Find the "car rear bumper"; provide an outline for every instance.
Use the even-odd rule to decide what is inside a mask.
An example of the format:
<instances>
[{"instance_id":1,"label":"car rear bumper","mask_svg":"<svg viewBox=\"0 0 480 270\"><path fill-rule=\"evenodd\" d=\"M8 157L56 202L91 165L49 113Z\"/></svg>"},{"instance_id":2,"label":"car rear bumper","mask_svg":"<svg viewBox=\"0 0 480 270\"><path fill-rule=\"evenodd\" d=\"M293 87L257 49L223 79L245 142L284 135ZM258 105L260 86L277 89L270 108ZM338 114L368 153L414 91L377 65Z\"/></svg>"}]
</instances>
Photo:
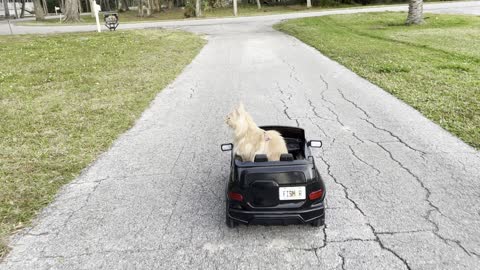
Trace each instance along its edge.
<instances>
[{"instance_id":1,"label":"car rear bumper","mask_svg":"<svg viewBox=\"0 0 480 270\"><path fill-rule=\"evenodd\" d=\"M268 211L248 210L242 210L230 208L228 209L227 213L230 218L240 223L247 224L285 224L283 225L292 224L302 224L309 223L317 219L324 219L324 203L319 203L314 206L307 209L295 210L272 210Z\"/></svg>"}]
</instances>

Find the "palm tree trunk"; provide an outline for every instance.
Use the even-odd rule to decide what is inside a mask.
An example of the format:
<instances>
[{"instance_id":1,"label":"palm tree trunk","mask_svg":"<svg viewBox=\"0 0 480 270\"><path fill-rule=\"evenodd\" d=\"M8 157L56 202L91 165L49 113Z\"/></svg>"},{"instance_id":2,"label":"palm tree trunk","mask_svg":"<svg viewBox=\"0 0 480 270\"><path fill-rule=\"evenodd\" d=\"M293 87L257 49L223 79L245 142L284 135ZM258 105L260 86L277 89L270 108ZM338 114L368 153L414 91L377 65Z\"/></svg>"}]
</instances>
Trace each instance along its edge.
<instances>
[{"instance_id":1,"label":"palm tree trunk","mask_svg":"<svg viewBox=\"0 0 480 270\"><path fill-rule=\"evenodd\" d=\"M406 24L420 24L424 23L423 16L423 0L410 0L409 5L408 18L407 16Z\"/></svg>"},{"instance_id":2,"label":"palm tree trunk","mask_svg":"<svg viewBox=\"0 0 480 270\"><path fill-rule=\"evenodd\" d=\"M196 17L200 17L202 15L201 8L201 0L196 0L195 7L195 15Z\"/></svg>"},{"instance_id":3,"label":"palm tree trunk","mask_svg":"<svg viewBox=\"0 0 480 270\"><path fill-rule=\"evenodd\" d=\"M80 20L80 16L78 4L79 3L78 0L66 0L65 3L65 13L64 22L79 22Z\"/></svg>"},{"instance_id":4,"label":"palm tree trunk","mask_svg":"<svg viewBox=\"0 0 480 270\"><path fill-rule=\"evenodd\" d=\"M233 10L234 16L237 16L237 0L233 0Z\"/></svg>"},{"instance_id":5,"label":"palm tree trunk","mask_svg":"<svg viewBox=\"0 0 480 270\"><path fill-rule=\"evenodd\" d=\"M41 0L33 0L35 16L37 21L44 20L45 18L44 10L43 9L41 4Z\"/></svg>"}]
</instances>

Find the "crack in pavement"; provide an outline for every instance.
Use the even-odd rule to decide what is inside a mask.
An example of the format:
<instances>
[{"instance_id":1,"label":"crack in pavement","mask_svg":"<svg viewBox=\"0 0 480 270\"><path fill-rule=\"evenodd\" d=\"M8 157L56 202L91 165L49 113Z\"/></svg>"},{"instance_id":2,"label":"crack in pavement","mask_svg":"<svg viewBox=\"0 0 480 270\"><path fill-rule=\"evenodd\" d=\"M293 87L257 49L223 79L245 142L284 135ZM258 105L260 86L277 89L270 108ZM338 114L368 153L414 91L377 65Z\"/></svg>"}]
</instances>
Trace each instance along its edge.
<instances>
[{"instance_id":1,"label":"crack in pavement","mask_svg":"<svg viewBox=\"0 0 480 270\"><path fill-rule=\"evenodd\" d=\"M290 62L285 59L281 58L282 62L283 62L289 67L290 71L289 77L294 80L301 84L303 84L301 80L297 79L299 78L294 74L296 74L296 70L295 66L293 66Z\"/></svg>"},{"instance_id":2,"label":"crack in pavement","mask_svg":"<svg viewBox=\"0 0 480 270\"><path fill-rule=\"evenodd\" d=\"M90 193L88 193L87 197L83 203L83 205L77 209L71 212L67 218L63 223L62 228L65 228L74 214L80 211L86 207L91 198L98 188L105 180L109 179L109 177L107 177L102 180L95 183L98 183L95 185ZM59 236L60 232L61 231L57 231L55 234L55 238L57 238Z\"/></svg>"},{"instance_id":3,"label":"crack in pavement","mask_svg":"<svg viewBox=\"0 0 480 270\"><path fill-rule=\"evenodd\" d=\"M380 245L381 248L390 252L391 253L401 261L402 261L408 270L411 270L411 268L406 259L403 258L397 253L391 249L385 246L378 236L377 233L374 228L371 224L367 223L367 224L371 229L375 237L376 242Z\"/></svg>"},{"instance_id":4,"label":"crack in pavement","mask_svg":"<svg viewBox=\"0 0 480 270\"><path fill-rule=\"evenodd\" d=\"M177 194L176 198L172 206L172 210L169 216L166 225L165 223L165 228L163 233L161 237L162 241L164 239L167 233L167 231L173 215L175 212L176 206L180 198L180 193L181 193L184 186L187 181L187 179L189 175L189 170L187 170L185 177L183 177L181 182L182 182Z\"/></svg>"},{"instance_id":5,"label":"crack in pavement","mask_svg":"<svg viewBox=\"0 0 480 270\"><path fill-rule=\"evenodd\" d=\"M340 94L342 98L351 104L360 111L368 118L371 118L369 114L362 108L356 104L356 103L351 100L346 98L343 92L338 88L337 89L337 90Z\"/></svg>"},{"instance_id":6,"label":"crack in pavement","mask_svg":"<svg viewBox=\"0 0 480 270\"><path fill-rule=\"evenodd\" d=\"M366 218L368 218L367 216L354 200L351 198L348 192L348 188L335 177L331 171L331 166L321 155L320 158L327 167L327 171L328 175L332 178L335 183L339 185L343 188L345 194L345 198L350 201L359 212ZM382 249L390 252L391 253L401 261L402 261L405 266L410 270L411 269L406 260L406 259L403 258L397 253L391 249L385 246L381 240L378 236L373 226L368 221L365 225L369 226L375 238L374 242L377 242Z\"/></svg>"},{"instance_id":7,"label":"crack in pavement","mask_svg":"<svg viewBox=\"0 0 480 270\"><path fill-rule=\"evenodd\" d=\"M348 99L343 92L343 91L338 88L337 89L337 90L342 98L353 106L363 114L367 117L365 118L360 117L358 118L368 123L373 127L378 130L388 133L388 134L406 147L416 152L420 153L420 156L424 161L425 159L424 155L427 154L426 152L413 147L407 143L397 135L395 134L391 131L380 127L371 121L371 116L367 113L368 112L352 100Z\"/></svg>"},{"instance_id":8,"label":"crack in pavement","mask_svg":"<svg viewBox=\"0 0 480 270\"><path fill-rule=\"evenodd\" d=\"M357 155L353 149L354 148L350 145L348 145L348 147L350 150L353 156L362 163L373 169L376 173L377 176L381 173L379 169L378 169L374 166L371 164L370 164L362 159Z\"/></svg>"},{"instance_id":9,"label":"crack in pavement","mask_svg":"<svg viewBox=\"0 0 480 270\"><path fill-rule=\"evenodd\" d=\"M96 183L88 194L80 207L70 212L67 217L58 228L51 232L43 232L37 234L30 232L35 229L36 225L29 227L27 231L22 235L27 235L35 237L52 234L54 239L58 239L62 230L66 228L67 225L70 221L74 215L86 207L91 198L101 184L106 180L110 179L110 177L104 177L106 178L99 179L91 182ZM45 246L40 249L39 253L42 257L45 252L46 246ZM74 182L65 186L65 188L72 184L75 185L84 184L86 183L82 183Z\"/></svg>"},{"instance_id":10,"label":"crack in pavement","mask_svg":"<svg viewBox=\"0 0 480 270\"><path fill-rule=\"evenodd\" d=\"M333 240L326 242L329 243L340 243L357 242L376 242L376 240L374 239L370 239L354 238L346 238L348 239L340 240Z\"/></svg>"},{"instance_id":11,"label":"crack in pavement","mask_svg":"<svg viewBox=\"0 0 480 270\"><path fill-rule=\"evenodd\" d=\"M324 83L325 87L325 88L324 92L325 91L329 89L329 85L327 81L325 79L320 73L319 76L320 80Z\"/></svg>"},{"instance_id":12,"label":"crack in pavement","mask_svg":"<svg viewBox=\"0 0 480 270\"><path fill-rule=\"evenodd\" d=\"M290 120L295 121L297 127L301 127L300 126L298 119L294 118L293 118L289 115L287 111L289 108L289 107L284 99L280 99L280 100L283 104L284 109L283 110L284 115ZM283 91L278 83L277 84L277 88L282 95L286 95L284 91ZM292 96L291 94L287 93L287 100L290 100Z\"/></svg>"},{"instance_id":13,"label":"crack in pavement","mask_svg":"<svg viewBox=\"0 0 480 270\"><path fill-rule=\"evenodd\" d=\"M432 232L446 244L453 243L463 250L467 255L472 256L473 254L464 247L459 240L449 239L440 235L438 224L431 219L431 215L434 210L444 217L449 218L442 213L438 207L430 201L431 192L424 184L421 179L399 161L393 157L392 153L379 142L368 140L377 145L390 155L388 156L414 178L426 192L426 200L429 204L431 208L424 217L426 220L434 226L434 230ZM337 90L342 98L353 106L368 118L359 118L368 123L376 129L387 133L396 140L392 142L399 142L406 147L414 152L419 153L421 158L425 161L426 152L413 147L391 131L380 127L370 120L370 116L366 111L353 101L347 98L341 90L337 88ZM353 156L361 162L365 164L377 172L377 175L381 173L377 168L360 158L355 152L352 146L348 145L349 148ZM342 186L348 200L350 200L361 213L365 216L363 212L354 201L349 197L347 187L336 180L329 171L329 175L333 178L336 183ZM345 125L340 119L338 114L328 106L325 107L335 116L338 123L343 127L345 127ZM335 106L333 102L327 100L324 94L325 90L321 92L322 100ZM363 143L365 142L352 131L352 136ZM320 157L327 166L328 171L329 169L329 164L321 157Z\"/></svg>"},{"instance_id":14,"label":"crack in pavement","mask_svg":"<svg viewBox=\"0 0 480 270\"><path fill-rule=\"evenodd\" d=\"M405 234L419 233L426 232L433 232L430 230L411 230L407 231L385 231L377 232L378 235L388 235Z\"/></svg>"},{"instance_id":15,"label":"crack in pavement","mask_svg":"<svg viewBox=\"0 0 480 270\"><path fill-rule=\"evenodd\" d=\"M432 209L427 212L425 219L434 225L433 233L447 244L450 242L454 243L470 256L473 254L461 245L460 241L456 240L448 239L440 235L438 225L430 218L432 211L436 211L443 216L445 216L438 207L433 204L430 200L431 192L415 174L392 156L392 155L386 148L382 146L380 142L369 141L377 145L389 153L391 159L395 161L402 168L415 178L423 189L427 192L426 199ZM380 127L370 120L371 117L369 113L353 101L347 98L343 92L337 88L337 90L342 98L362 113L366 118L358 117L362 120L368 123L376 129L387 133L396 140L391 142L398 142L414 152L419 153L421 158L425 161L426 152L413 147L391 131ZM345 194L346 199L350 201L361 214L366 217L365 213L363 211L353 199L351 199L347 187L336 179L331 172L330 165L321 155L320 158L327 167L327 171L328 173L335 183L341 186ZM377 168L359 157L351 145L347 145L351 153L355 158L375 171L376 175L380 175L381 171ZM409 270L411 268L406 261L391 249L384 246L378 237L371 224L367 223L371 228L382 249L388 250L403 262ZM340 118L336 111L326 104L325 107L334 116L336 121L341 127L346 127L344 122ZM311 99L307 99L311 110L315 117L325 120L327 119L319 115ZM328 83L324 81L327 88L321 92L321 99L326 103L330 104L335 107L335 104L325 97L325 93L328 89ZM285 100L281 99L285 108L284 113L289 120L294 120L287 112L288 106ZM326 136L326 132L323 129L310 118L309 118L314 125ZM365 141L352 132L352 136L361 143L365 143ZM283 95L284 91L280 91ZM332 119L327 120L332 121Z\"/></svg>"},{"instance_id":16,"label":"crack in pavement","mask_svg":"<svg viewBox=\"0 0 480 270\"><path fill-rule=\"evenodd\" d=\"M350 198L350 196L348 192L348 188L342 183L338 181L331 171L331 165L321 156L319 156L319 157L327 167L327 172L328 174L333 180L336 184L341 186L344 192L345 196L345 198L351 202L354 206L362 215L366 217L365 213L360 209L358 205L354 200Z\"/></svg>"},{"instance_id":17,"label":"crack in pavement","mask_svg":"<svg viewBox=\"0 0 480 270\"><path fill-rule=\"evenodd\" d=\"M185 143L180 150L174 162L171 167L169 174L172 174L174 169L175 169L176 166L185 148Z\"/></svg>"},{"instance_id":18,"label":"crack in pavement","mask_svg":"<svg viewBox=\"0 0 480 270\"><path fill-rule=\"evenodd\" d=\"M374 142L389 155L390 159L396 163L405 171L414 178L425 192L426 193L425 197L425 201L429 204L430 208L427 212L423 217L426 220L433 225L434 229L431 232L440 239L446 244L449 245L449 241L454 243L465 252L468 256L472 256L472 253L465 248L460 242L459 240L450 239L440 235L440 230L438 224L432 220L431 216L433 212L438 212L442 216L451 219L444 214L443 214L439 208L431 201L430 196L431 198L431 193L430 189L426 187L422 180L407 167L401 162L393 157L393 154L385 147L380 143Z\"/></svg>"},{"instance_id":19,"label":"crack in pavement","mask_svg":"<svg viewBox=\"0 0 480 270\"><path fill-rule=\"evenodd\" d=\"M388 153L390 159L397 163L400 167L413 177L419 183L421 187L426 193L426 200L431 208L424 217L429 222L434 226L434 230L432 232L445 243L453 242L468 255L471 256L475 254L466 249L459 240L449 239L440 235L438 224L431 219L431 215L434 210L442 216L450 219L449 217L442 213L440 209L430 200L431 192L425 185L420 178L398 160L393 157L392 153L379 142L375 142L370 140L370 142L377 144L381 148ZM391 131L380 127L370 120L370 115L366 111L353 101L347 98L341 90L337 88L337 90L342 98L353 106L368 118L359 118L361 119L369 124L376 129L387 133L406 147L420 154L421 158L426 162L425 156L427 152L421 150L413 147ZM353 156L363 163L375 170L378 176L381 172L372 165L359 158L356 154L351 145L348 145L349 148ZM334 113L332 109L327 106L327 109L336 115L337 120L341 126L346 126L339 119L338 114ZM330 104L335 105L331 102L327 101L322 92L322 99ZM359 137L352 133L355 138L363 142Z\"/></svg>"},{"instance_id":20,"label":"crack in pavement","mask_svg":"<svg viewBox=\"0 0 480 270\"><path fill-rule=\"evenodd\" d=\"M312 120L313 119L309 117L308 119L309 119L311 123L317 127L317 129L323 133L325 137L330 138L325 131L321 128L319 124L316 123Z\"/></svg>"},{"instance_id":21,"label":"crack in pavement","mask_svg":"<svg viewBox=\"0 0 480 270\"><path fill-rule=\"evenodd\" d=\"M352 132L352 136L362 143L365 143L365 141L363 140L354 133L356 132Z\"/></svg>"},{"instance_id":22,"label":"crack in pavement","mask_svg":"<svg viewBox=\"0 0 480 270\"><path fill-rule=\"evenodd\" d=\"M334 120L320 116L316 110L316 106L314 106L312 100L307 98L307 100L311 109L311 110L314 114L316 117L317 118L329 121L336 121Z\"/></svg>"},{"instance_id":23,"label":"crack in pavement","mask_svg":"<svg viewBox=\"0 0 480 270\"><path fill-rule=\"evenodd\" d=\"M327 105L325 105L325 108L331 113L335 116L335 120L343 127L345 128L346 126L340 119L339 115L332 109ZM320 95L322 100L326 103L328 103L335 107L336 105L332 102L325 98L324 92L328 90L328 87L326 90L322 91L321 91ZM364 140L363 140L356 135L355 132L352 131L351 133L353 137L357 140L362 143L364 143ZM312 102L311 106L315 107ZM330 118L329 120L331 120Z\"/></svg>"},{"instance_id":24,"label":"crack in pavement","mask_svg":"<svg viewBox=\"0 0 480 270\"><path fill-rule=\"evenodd\" d=\"M346 269L345 266L345 260L346 260L343 254L342 253L338 253L338 254L341 259L341 269L345 270Z\"/></svg>"},{"instance_id":25,"label":"crack in pavement","mask_svg":"<svg viewBox=\"0 0 480 270\"><path fill-rule=\"evenodd\" d=\"M395 138L395 139L406 147L416 152L420 153L420 157L425 161L425 155L427 154L426 152L415 148L411 146L404 141L398 136L396 135L391 131L384 128L381 128L367 118L361 118L359 119L363 120L368 123L373 127L378 130L384 131L384 132L388 133L391 137Z\"/></svg>"}]
</instances>

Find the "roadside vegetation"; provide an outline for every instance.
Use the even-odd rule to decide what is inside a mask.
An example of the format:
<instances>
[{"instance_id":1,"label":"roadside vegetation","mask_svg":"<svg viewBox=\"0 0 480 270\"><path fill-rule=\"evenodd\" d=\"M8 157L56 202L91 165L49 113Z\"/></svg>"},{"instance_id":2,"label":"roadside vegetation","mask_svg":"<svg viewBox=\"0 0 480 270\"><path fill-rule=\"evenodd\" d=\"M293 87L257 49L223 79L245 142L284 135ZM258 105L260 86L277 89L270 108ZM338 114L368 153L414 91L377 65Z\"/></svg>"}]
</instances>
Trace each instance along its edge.
<instances>
[{"instance_id":1,"label":"roadside vegetation","mask_svg":"<svg viewBox=\"0 0 480 270\"><path fill-rule=\"evenodd\" d=\"M238 16L250 16L269 15L286 13L324 10L329 7L342 7L344 8L358 6L354 4L347 4L323 6L315 6L311 8L308 8L304 5L286 5L264 6L259 10L256 5L246 4L238 6ZM186 16L186 9L181 7L177 8L166 9L159 12L155 12L148 16L139 16L138 11L134 10L124 11L119 13L119 22L122 23L145 22L167 20L180 20L188 18L192 18L196 17L193 15ZM203 11L201 16L197 18L212 18L231 17L233 16L232 7L221 7L217 8L208 8ZM40 21L29 21L19 22L20 25L64 25L66 23L57 18L55 19L52 18ZM95 18L89 14L82 16L80 21L76 24L91 24L95 23ZM103 25L103 18L100 14L100 19Z\"/></svg>"},{"instance_id":2,"label":"roadside vegetation","mask_svg":"<svg viewBox=\"0 0 480 270\"><path fill-rule=\"evenodd\" d=\"M343 8L362 7L378 5L404 4L409 2L422 0L284 0L279 1L263 0L250 0L237 3L237 14L234 16L234 1L228 0L124 0L96 0L101 7L100 18L103 22L103 13L118 12L120 23L145 22L167 20L179 20L187 18L217 18L237 16L252 16L311 11L317 11L335 8ZM17 23L21 25L43 25L78 24L91 24L96 22L92 12L90 0L47 0L45 7L40 0L33 0L38 2L35 7L40 6L36 13L36 21L22 21ZM22 11L25 5L18 3L19 10L14 17L23 17L26 13ZM55 7L60 8L57 12L63 15L62 18L47 18L44 16L55 14ZM443 0L423 0L425 2L434 2ZM13 0L19 2L21 0Z\"/></svg>"},{"instance_id":3,"label":"roadside vegetation","mask_svg":"<svg viewBox=\"0 0 480 270\"><path fill-rule=\"evenodd\" d=\"M283 22L275 26L279 30L292 35L312 46L331 58L401 99L447 130L475 148L480 150L480 17L470 16L425 14L425 24L408 26L405 25L406 12L388 12L386 13L339 15L298 19Z\"/></svg>"},{"instance_id":4,"label":"roadside vegetation","mask_svg":"<svg viewBox=\"0 0 480 270\"><path fill-rule=\"evenodd\" d=\"M0 53L3 57L0 67L0 247L0 257L6 253L7 238L12 233L26 226L39 210L51 201L60 187L75 178L79 172L95 159L98 154L106 150L117 136L128 129L154 98L192 59L206 42L199 37L185 32L157 30L134 31L97 33L66 34L42 36L0 36Z\"/></svg>"}]
</instances>

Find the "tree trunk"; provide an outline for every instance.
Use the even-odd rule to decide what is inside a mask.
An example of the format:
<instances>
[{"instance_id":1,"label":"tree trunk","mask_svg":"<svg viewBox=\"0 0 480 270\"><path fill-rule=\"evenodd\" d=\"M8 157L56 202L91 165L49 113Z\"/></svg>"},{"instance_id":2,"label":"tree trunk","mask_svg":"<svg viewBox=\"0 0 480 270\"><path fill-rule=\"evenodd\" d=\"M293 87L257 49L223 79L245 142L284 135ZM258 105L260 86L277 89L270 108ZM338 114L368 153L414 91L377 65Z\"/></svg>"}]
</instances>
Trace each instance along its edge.
<instances>
[{"instance_id":1,"label":"tree trunk","mask_svg":"<svg viewBox=\"0 0 480 270\"><path fill-rule=\"evenodd\" d=\"M121 0L121 4L123 12L124 11L129 11L129 9L128 5L127 0Z\"/></svg>"},{"instance_id":2,"label":"tree trunk","mask_svg":"<svg viewBox=\"0 0 480 270\"><path fill-rule=\"evenodd\" d=\"M407 16L406 24L420 24L424 23L423 16L423 0L410 0L409 5L408 18Z\"/></svg>"},{"instance_id":3,"label":"tree trunk","mask_svg":"<svg viewBox=\"0 0 480 270\"><path fill-rule=\"evenodd\" d=\"M307 8L311 8L312 7L311 2L311 0L307 0Z\"/></svg>"},{"instance_id":4,"label":"tree trunk","mask_svg":"<svg viewBox=\"0 0 480 270\"><path fill-rule=\"evenodd\" d=\"M233 10L234 16L237 16L237 0L233 0Z\"/></svg>"},{"instance_id":5,"label":"tree trunk","mask_svg":"<svg viewBox=\"0 0 480 270\"><path fill-rule=\"evenodd\" d=\"M81 5L81 0L78 0L79 11L80 15L83 11L82 4Z\"/></svg>"},{"instance_id":6,"label":"tree trunk","mask_svg":"<svg viewBox=\"0 0 480 270\"><path fill-rule=\"evenodd\" d=\"M198 17L202 16L201 7L201 0L196 0L195 9L195 16Z\"/></svg>"},{"instance_id":7,"label":"tree trunk","mask_svg":"<svg viewBox=\"0 0 480 270\"><path fill-rule=\"evenodd\" d=\"M14 0L13 4L14 6L15 19L18 19L18 13L16 3L17 0Z\"/></svg>"},{"instance_id":8,"label":"tree trunk","mask_svg":"<svg viewBox=\"0 0 480 270\"><path fill-rule=\"evenodd\" d=\"M4 12L5 18L11 17L10 16L8 4L8 0L3 0L4 6Z\"/></svg>"},{"instance_id":9,"label":"tree trunk","mask_svg":"<svg viewBox=\"0 0 480 270\"><path fill-rule=\"evenodd\" d=\"M45 19L45 15L41 4L41 0L33 0L35 16L37 21L43 20Z\"/></svg>"},{"instance_id":10,"label":"tree trunk","mask_svg":"<svg viewBox=\"0 0 480 270\"><path fill-rule=\"evenodd\" d=\"M147 14L149 17L152 13L153 8L152 1L153 0L147 0Z\"/></svg>"},{"instance_id":11,"label":"tree trunk","mask_svg":"<svg viewBox=\"0 0 480 270\"><path fill-rule=\"evenodd\" d=\"M72 23L81 21L80 20L80 15L79 11L78 2L77 0L65 0L65 13L64 22Z\"/></svg>"},{"instance_id":12,"label":"tree trunk","mask_svg":"<svg viewBox=\"0 0 480 270\"><path fill-rule=\"evenodd\" d=\"M24 17L25 9L25 0L21 0L22 5L21 8L20 18L23 18Z\"/></svg>"},{"instance_id":13,"label":"tree trunk","mask_svg":"<svg viewBox=\"0 0 480 270\"><path fill-rule=\"evenodd\" d=\"M256 0L257 5L258 9L259 9L263 8L261 7L261 3L260 0Z\"/></svg>"},{"instance_id":14,"label":"tree trunk","mask_svg":"<svg viewBox=\"0 0 480 270\"><path fill-rule=\"evenodd\" d=\"M48 9L47 5L46 0L42 0L42 2L44 13L46 16L48 13Z\"/></svg>"},{"instance_id":15,"label":"tree trunk","mask_svg":"<svg viewBox=\"0 0 480 270\"><path fill-rule=\"evenodd\" d=\"M94 5L98 4L95 2L97 1L92 0L88 0L90 1L90 7L91 17L93 18L95 17L94 10ZM66 1L64 0L63 0L61 1Z\"/></svg>"},{"instance_id":16,"label":"tree trunk","mask_svg":"<svg viewBox=\"0 0 480 270\"><path fill-rule=\"evenodd\" d=\"M143 17L144 15L143 4L143 0L139 0L138 11L138 16Z\"/></svg>"}]
</instances>

